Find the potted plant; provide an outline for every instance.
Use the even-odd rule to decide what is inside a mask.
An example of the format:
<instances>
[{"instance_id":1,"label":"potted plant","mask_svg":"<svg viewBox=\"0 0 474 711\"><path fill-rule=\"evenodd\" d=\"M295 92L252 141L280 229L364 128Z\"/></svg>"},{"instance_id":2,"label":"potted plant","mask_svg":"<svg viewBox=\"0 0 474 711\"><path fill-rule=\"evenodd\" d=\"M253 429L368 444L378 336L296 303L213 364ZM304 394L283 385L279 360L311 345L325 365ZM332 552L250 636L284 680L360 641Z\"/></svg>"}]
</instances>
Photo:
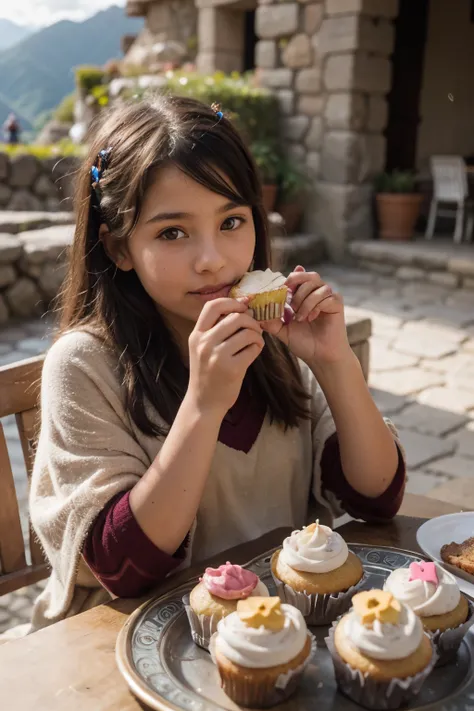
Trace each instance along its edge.
<instances>
[{"instance_id":1,"label":"potted plant","mask_svg":"<svg viewBox=\"0 0 474 711\"><path fill-rule=\"evenodd\" d=\"M387 240L408 241L413 237L415 226L419 216L423 197L416 189L416 180L413 172L396 170L390 173L383 173L376 178L375 185L377 210L381 239Z\"/></svg>"},{"instance_id":2,"label":"potted plant","mask_svg":"<svg viewBox=\"0 0 474 711\"><path fill-rule=\"evenodd\" d=\"M267 212L272 212L275 206L278 188L278 178L280 173L281 159L276 144L262 140L258 140L251 144L251 151L260 173L263 184L263 203Z\"/></svg>"},{"instance_id":3,"label":"potted plant","mask_svg":"<svg viewBox=\"0 0 474 711\"><path fill-rule=\"evenodd\" d=\"M303 169L288 159L284 159L281 166L280 179L280 185L278 205L278 211L285 221L286 230L288 234L294 234L298 229L303 214L305 201L308 178Z\"/></svg>"}]
</instances>

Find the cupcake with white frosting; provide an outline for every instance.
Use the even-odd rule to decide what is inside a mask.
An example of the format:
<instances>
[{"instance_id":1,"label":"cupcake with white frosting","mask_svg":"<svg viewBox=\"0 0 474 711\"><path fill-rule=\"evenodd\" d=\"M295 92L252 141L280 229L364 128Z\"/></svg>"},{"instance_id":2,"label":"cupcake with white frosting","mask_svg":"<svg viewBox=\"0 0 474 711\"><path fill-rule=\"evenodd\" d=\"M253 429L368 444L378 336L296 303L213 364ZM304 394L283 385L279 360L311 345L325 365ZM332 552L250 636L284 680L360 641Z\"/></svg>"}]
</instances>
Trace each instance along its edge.
<instances>
[{"instance_id":1,"label":"cupcake with white frosting","mask_svg":"<svg viewBox=\"0 0 474 711\"><path fill-rule=\"evenodd\" d=\"M384 589L393 594L396 598L410 607L420 618L425 629L431 633L439 656L439 665L450 661L455 655L465 634L474 621L474 607L460 591L454 575L432 562L414 562L407 568L394 570L385 581Z\"/></svg>"},{"instance_id":2,"label":"cupcake with white frosting","mask_svg":"<svg viewBox=\"0 0 474 711\"><path fill-rule=\"evenodd\" d=\"M266 708L283 702L295 691L303 672L311 657L314 646L313 639L300 612L290 605L281 604L279 597L254 597L237 603L237 611L219 621L217 632L211 640L211 654L218 668L224 692L238 705L256 708Z\"/></svg>"},{"instance_id":3,"label":"cupcake with white frosting","mask_svg":"<svg viewBox=\"0 0 474 711\"><path fill-rule=\"evenodd\" d=\"M357 703L370 709L396 709L412 700L421 689L424 682L434 667L437 657L433 643L424 629L420 619L410 607L397 600L388 591L373 590L359 593L353 597L353 608L331 627L326 643L333 660L337 684L342 692Z\"/></svg>"},{"instance_id":4,"label":"cupcake with white frosting","mask_svg":"<svg viewBox=\"0 0 474 711\"><path fill-rule=\"evenodd\" d=\"M222 618L236 611L239 600L243 600L251 596L261 597L270 595L268 589L255 573L243 567L227 562L217 568L207 568L199 582L183 600L190 625L193 641L200 646L207 650L212 635L216 632L218 623Z\"/></svg>"},{"instance_id":5,"label":"cupcake with white frosting","mask_svg":"<svg viewBox=\"0 0 474 711\"><path fill-rule=\"evenodd\" d=\"M341 535L317 521L304 529L295 531L283 541L283 546L272 555L271 567L278 594L282 601L296 606L303 614L308 624L317 625L328 624L350 607L352 595L359 590L365 581L365 575L361 561L348 547Z\"/></svg>"}]
</instances>

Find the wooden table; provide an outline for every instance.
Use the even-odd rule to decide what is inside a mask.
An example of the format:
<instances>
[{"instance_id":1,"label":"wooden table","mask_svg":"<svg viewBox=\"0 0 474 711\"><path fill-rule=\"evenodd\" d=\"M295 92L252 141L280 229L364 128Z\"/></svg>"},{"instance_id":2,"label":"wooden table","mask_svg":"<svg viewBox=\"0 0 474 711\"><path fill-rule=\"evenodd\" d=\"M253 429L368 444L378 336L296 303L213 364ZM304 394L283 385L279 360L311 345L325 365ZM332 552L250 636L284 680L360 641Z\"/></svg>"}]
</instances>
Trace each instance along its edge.
<instances>
[{"instance_id":1,"label":"wooden table","mask_svg":"<svg viewBox=\"0 0 474 711\"><path fill-rule=\"evenodd\" d=\"M100 606L22 639L12 641L0 646L0 708L4 711L138 711L145 708L130 693L115 664L115 642L118 633L130 613L143 601L122 599ZM386 545L418 551L416 532L423 519L459 511L455 506L418 496L407 495L400 515L388 524L375 526L353 521L339 529L348 542ZM220 564L229 559L233 562L243 564L257 555L278 545L290 530L278 529L257 540L240 546L213 558L208 564ZM165 592L201 572L202 564L176 576L158 589L157 593Z\"/></svg>"}]
</instances>

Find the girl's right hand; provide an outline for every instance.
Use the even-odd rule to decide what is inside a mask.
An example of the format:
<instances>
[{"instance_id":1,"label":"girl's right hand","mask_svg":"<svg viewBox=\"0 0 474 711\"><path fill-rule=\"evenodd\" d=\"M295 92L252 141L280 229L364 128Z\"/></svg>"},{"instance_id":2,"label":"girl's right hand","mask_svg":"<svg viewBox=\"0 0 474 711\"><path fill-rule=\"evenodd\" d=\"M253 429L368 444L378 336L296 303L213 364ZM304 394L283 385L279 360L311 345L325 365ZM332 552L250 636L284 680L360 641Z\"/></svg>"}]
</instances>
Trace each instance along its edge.
<instances>
[{"instance_id":1,"label":"girl's right hand","mask_svg":"<svg viewBox=\"0 0 474 711\"><path fill-rule=\"evenodd\" d=\"M248 299L237 300L228 298L221 298L206 303L189 338L190 366L190 378L188 392L194 399L199 409L217 413L222 419L237 400L247 368L257 358L264 346L263 332L258 322L248 314Z\"/></svg>"}]
</instances>

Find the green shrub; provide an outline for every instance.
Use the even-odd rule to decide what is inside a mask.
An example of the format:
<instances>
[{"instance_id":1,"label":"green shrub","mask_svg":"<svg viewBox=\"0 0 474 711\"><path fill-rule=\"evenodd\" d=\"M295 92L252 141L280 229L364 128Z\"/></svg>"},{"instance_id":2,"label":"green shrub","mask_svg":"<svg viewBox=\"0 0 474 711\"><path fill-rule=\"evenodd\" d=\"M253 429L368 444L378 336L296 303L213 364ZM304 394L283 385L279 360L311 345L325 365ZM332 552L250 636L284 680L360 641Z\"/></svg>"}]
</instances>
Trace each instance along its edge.
<instances>
[{"instance_id":1,"label":"green shrub","mask_svg":"<svg viewBox=\"0 0 474 711\"><path fill-rule=\"evenodd\" d=\"M310 182L310 178L306 171L289 158L284 158L281 163L280 172L280 195L284 202L290 202L302 195L308 187Z\"/></svg>"},{"instance_id":2,"label":"green shrub","mask_svg":"<svg viewBox=\"0 0 474 711\"><path fill-rule=\"evenodd\" d=\"M0 144L0 153L5 153L12 157L22 154L34 155L37 159L42 160L47 158L56 157L76 156L81 158L85 157L87 150L86 146L79 145L74 144L70 139L66 138L56 144L50 145L20 144L13 145L7 144Z\"/></svg>"},{"instance_id":3,"label":"green shrub","mask_svg":"<svg viewBox=\"0 0 474 711\"><path fill-rule=\"evenodd\" d=\"M267 141L262 139L253 142L250 146L251 153L260 172L261 178L264 184L276 184L280 176L282 160L279 151L278 144L273 140Z\"/></svg>"},{"instance_id":4,"label":"green shrub","mask_svg":"<svg viewBox=\"0 0 474 711\"><path fill-rule=\"evenodd\" d=\"M73 92L63 98L59 105L55 109L53 114L54 118L61 122L68 123L73 123L74 119L74 113L75 93Z\"/></svg>"},{"instance_id":5,"label":"green shrub","mask_svg":"<svg viewBox=\"0 0 474 711\"><path fill-rule=\"evenodd\" d=\"M76 68L75 71L76 85L81 88L89 92L95 87L102 84L104 80L105 74L104 70L96 66L90 66L84 65Z\"/></svg>"},{"instance_id":6,"label":"green shrub","mask_svg":"<svg viewBox=\"0 0 474 711\"><path fill-rule=\"evenodd\" d=\"M91 93L98 105L102 107L108 105L109 101L109 89L108 85L99 85L92 88Z\"/></svg>"},{"instance_id":7,"label":"green shrub","mask_svg":"<svg viewBox=\"0 0 474 711\"><path fill-rule=\"evenodd\" d=\"M190 72L168 72L165 90L173 94L188 96L199 100L208 105L218 103L225 114L230 116L246 138L249 144L259 141L278 142L279 138L279 104L277 98L267 90L253 85L253 75L240 75L236 72L229 75L219 72L208 76Z\"/></svg>"},{"instance_id":8,"label":"green shrub","mask_svg":"<svg viewBox=\"0 0 474 711\"><path fill-rule=\"evenodd\" d=\"M377 193L407 193L409 194L417 192L416 177L412 171L405 171L395 170L390 173L386 172L379 175L375 178L374 185Z\"/></svg>"}]
</instances>

